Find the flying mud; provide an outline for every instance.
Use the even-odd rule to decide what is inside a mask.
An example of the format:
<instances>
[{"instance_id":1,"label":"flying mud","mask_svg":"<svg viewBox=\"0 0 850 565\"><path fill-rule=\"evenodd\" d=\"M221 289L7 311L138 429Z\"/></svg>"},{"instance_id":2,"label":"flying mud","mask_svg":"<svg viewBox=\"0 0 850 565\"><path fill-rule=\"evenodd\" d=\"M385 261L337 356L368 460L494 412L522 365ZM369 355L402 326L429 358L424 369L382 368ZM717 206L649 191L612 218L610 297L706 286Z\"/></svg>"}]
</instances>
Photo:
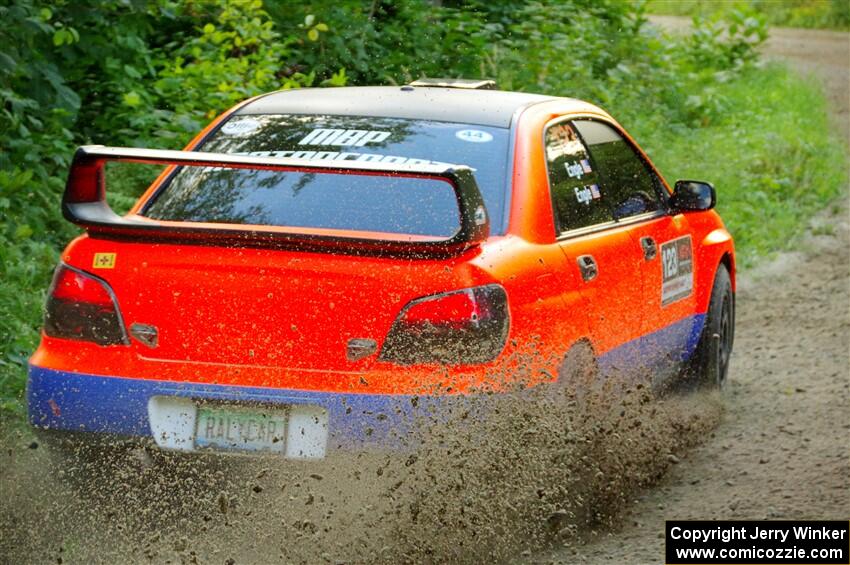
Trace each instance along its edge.
<instances>
[{"instance_id":1,"label":"flying mud","mask_svg":"<svg viewBox=\"0 0 850 565\"><path fill-rule=\"evenodd\" d=\"M45 446L21 433L9 440L1 467L5 501L0 512L0 552L11 562L329 562L473 562L503 560L528 552L571 543L582 529L605 526L640 487L653 482L680 459L678 454L707 434L717 424L721 410L716 393L669 393L660 398L639 382L622 387L597 386L580 393L546 386L509 394L483 394L458 405L449 415L420 414L415 426L428 432L412 447L393 454L369 453L332 456L320 462L301 462L239 456L170 455L130 445L77 447L65 454L55 445Z\"/></svg>"}]
</instances>

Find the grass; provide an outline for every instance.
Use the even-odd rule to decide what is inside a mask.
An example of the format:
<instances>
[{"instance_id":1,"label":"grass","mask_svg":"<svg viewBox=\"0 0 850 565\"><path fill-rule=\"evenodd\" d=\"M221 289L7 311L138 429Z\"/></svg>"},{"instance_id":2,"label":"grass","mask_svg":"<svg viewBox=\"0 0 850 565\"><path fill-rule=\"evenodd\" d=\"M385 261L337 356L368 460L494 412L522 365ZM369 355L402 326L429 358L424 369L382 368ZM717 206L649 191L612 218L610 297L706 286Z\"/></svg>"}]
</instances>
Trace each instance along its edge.
<instances>
[{"instance_id":1,"label":"grass","mask_svg":"<svg viewBox=\"0 0 850 565\"><path fill-rule=\"evenodd\" d=\"M833 201L847 183L847 150L830 132L825 99L818 88L778 65L750 70L737 79L715 85L725 104L719 118L698 128L669 125L663 115L630 113L641 117L625 125L646 149L667 179L693 178L712 181L718 189L718 208L735 239L740 266L745 267L774 252L788 248L805 227L807 218ZM5 333L0 338L0 419L20 420L24 412L22 400L27 358L37 345L45 291L59 251L45 243L22 237L14 246L0 247L0 329ZM125 198L119 205L124 209L129 201ZM128 186L125 194L135 191Z\"/></svg>"},{"instance_id":2,"label":"grass","mask_svg":"<svg viewBox=\"0 0 850 565\"><path fill-rule=\"evenodd\" d=\"M846 147L831 130L825 98L817 86L803 80L782 66L774 65L752 70L740 79L722 86L728 98L727 106L718 121L697 129L671 130L657 120L633 126L634 133L669 182L679 178L693 178L713 182L718 192L718 210L735 238L739 265L747 267L760 258L788 248L805 226L809 217L839 195L846 185L848 166Z\"/></svg>"},{"instance_id":3,"label":"grass","mask_svg":"<svg viewBox=\"0 0 850 565\"><path fill-rule=\"evenodd\" d=\"M735 10L753 11L762 15L767 19L767 23L774 26L827 29L850 30L850 3L846 0L650 0L647 4L647 12L656 14L686 16L715 17L722 18Z\"/></svg>"},{"instance_id":4,"label":"grass","mask_svg":"<svg viewBox=\"0 0 850 565\"><path fill-rule=\"evenodd\" d=\"M7 415L23 415L22 398L25 385L25 370L27 359L37 345L42 316L42 306L53 268L58 260L58 251L44 243L27 239L14 246L0 248L0 260L2 267L0 282L0 328L0 395L0 420Z\"/></svg>"}]
</instances>

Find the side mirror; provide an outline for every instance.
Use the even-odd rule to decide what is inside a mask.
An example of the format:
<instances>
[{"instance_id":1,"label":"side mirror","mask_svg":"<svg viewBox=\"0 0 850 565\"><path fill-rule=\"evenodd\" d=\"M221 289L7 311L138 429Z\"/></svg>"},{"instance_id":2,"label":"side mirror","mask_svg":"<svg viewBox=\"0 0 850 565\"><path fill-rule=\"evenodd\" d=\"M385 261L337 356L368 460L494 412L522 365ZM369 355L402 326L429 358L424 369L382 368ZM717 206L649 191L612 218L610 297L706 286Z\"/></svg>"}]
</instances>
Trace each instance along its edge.
<instances>
[{"instance_id":1,"label":"side mirror","mask_svg":"<svg viewBox=\"0 0 850 565\"><path fill-rule=\"evenodd\" d=\"M715 207L716 203L716 192L712 184L707 182L688 180L680 180L675 183L674 190L669 202L672 209L679 211L706 211Z\"/></svg>"}]
</instances>

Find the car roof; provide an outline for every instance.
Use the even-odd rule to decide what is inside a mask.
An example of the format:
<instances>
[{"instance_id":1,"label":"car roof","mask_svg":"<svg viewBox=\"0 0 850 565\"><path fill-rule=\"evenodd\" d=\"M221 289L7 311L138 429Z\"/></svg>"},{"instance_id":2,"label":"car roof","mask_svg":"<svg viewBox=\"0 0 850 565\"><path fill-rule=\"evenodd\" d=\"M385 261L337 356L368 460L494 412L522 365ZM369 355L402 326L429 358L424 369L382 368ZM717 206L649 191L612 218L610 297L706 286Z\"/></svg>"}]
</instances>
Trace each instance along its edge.
<instances>
[{"instance_id":1,"label":"car roof","mask_svg":"<svg viewBox=\"0 0 850 565\"><path fill-rule=\"evenodd\" d=\"M520 92L436 87L389 86L385 87L351 87L296 89L279 91L261 96L239 109L235 114L295 114L388 117L473 124L505 128L510 127L512 117L518 109L540 102L569 99ZM575 100L577 105L585 103Z\"/></svg>"}]
</instances>

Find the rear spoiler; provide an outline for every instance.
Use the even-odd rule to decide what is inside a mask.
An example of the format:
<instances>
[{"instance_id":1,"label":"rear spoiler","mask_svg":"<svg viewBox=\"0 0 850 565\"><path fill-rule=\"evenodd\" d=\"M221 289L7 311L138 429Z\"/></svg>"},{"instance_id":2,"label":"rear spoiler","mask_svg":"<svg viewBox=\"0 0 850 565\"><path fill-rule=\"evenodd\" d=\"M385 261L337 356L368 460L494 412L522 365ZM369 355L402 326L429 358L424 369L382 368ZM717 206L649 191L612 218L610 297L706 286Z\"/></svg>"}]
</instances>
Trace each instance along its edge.
<instances>
[{"instance_id":1,"label":"rear spoiler","mask_svg":"<svg viewBox=\"0 0 850 565\"><path fill-rule=\"evenodd\" d=\"M199 152L110 147L93 145L79 147L74 156L62 201L62 211L66 219L86 229L91 236L139 240L164 240L207 245L255 246L308 249L332 247L354 253L398 253L427 256L437 253L456 253L483 242L489 235L489 221L485 206L471 169L464 166L415 165L307 160ZM109 161L181 166L190 166L387 176L403 176L445 180L455 189L460 215L460 228L450 239L441 239L399 234L375 234L344 230L323 230L251 225L197 223L155 220L133 215L120 217L107 204L104 167Z\"/></svg>"}]
</instances>

